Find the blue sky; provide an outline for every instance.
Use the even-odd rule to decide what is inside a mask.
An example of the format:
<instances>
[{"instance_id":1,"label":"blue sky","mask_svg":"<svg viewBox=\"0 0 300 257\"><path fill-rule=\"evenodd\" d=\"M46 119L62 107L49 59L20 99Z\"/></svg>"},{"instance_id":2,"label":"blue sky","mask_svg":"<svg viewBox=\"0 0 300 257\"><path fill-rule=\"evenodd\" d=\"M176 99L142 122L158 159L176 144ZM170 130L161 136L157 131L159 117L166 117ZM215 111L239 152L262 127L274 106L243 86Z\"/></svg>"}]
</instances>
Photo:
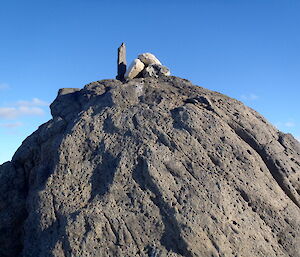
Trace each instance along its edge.
<instances>
[{"instance_id":1,"label":"blue sky","mask_svg":"<svg viewBox=\"0 0 300 257\"><path fill-rule=\"evenodd\" d=\"M220 92L242 101L262 114L282 131L292 133L295 137L300 138L300 17L300 0L209 0L161 1L155 0L144 3L144 1L56 0L26 0L1 0L0 6L0 163L9 160L25 138L51 117L48 105L53 101L60 87L82 87L89 82L109 78L114 78L116 74L116 48L124 41L127 45L127 62L131 62L141 52L152 52L170 69L173 75L189 79L195 84Z\"/></svg>"}]
</instances>

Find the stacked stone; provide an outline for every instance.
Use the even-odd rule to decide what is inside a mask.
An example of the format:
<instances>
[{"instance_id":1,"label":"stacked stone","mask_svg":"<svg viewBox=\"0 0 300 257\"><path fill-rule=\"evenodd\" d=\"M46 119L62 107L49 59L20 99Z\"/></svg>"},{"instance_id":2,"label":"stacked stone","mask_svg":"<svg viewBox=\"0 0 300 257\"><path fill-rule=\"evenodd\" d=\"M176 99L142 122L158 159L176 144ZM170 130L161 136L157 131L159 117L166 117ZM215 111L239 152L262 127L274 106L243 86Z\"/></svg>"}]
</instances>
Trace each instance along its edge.
<instances>
[{"instance_id":1,"label":"stacked stone","mask_svg":"<svg viewBox=\"0 0 300 257\"><path fill-rule=\"evenodd\" d=\"M170 70L165 66L161 64L161 63L153 54L149 53L143 53L138 56L131 64L125 74L125 79L132 79L136 77L158 77L163 75L165 76L169 76L170 74Z\"/></svg>"}]
</instances>

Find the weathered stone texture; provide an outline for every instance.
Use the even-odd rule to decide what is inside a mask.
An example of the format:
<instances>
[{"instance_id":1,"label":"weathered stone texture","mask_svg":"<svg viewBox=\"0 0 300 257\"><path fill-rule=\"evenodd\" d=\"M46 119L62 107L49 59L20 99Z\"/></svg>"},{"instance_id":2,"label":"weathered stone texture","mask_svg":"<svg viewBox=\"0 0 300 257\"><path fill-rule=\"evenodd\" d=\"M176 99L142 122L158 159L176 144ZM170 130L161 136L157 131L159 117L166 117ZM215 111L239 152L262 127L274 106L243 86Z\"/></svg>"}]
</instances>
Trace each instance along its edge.
<instances>
[{"instance_id":1,"label":"weathered stone texture","mask_svg":"<svg viewBox=\"0 0 300 257\"><path fill-rule=\"evenodd\" d=\"M133 79L123 84L117 80L106 80L92 83L81 89L61 90L51 107L53 119L43 125L23 142L11 161L0 166L0 256L23 256L27 257L64 256L208 256L269 256L300 256L300 144L290 135L281 133L260 115L240 102L218 93L193 85L185 79L166 77Z\"/></svg>"},{"instance_id":2,"label":"weathered stone texture","mask_svg":"<svg viewBox=\"0 0 300 257\"><path fill-rule=\"evenodd\" d=\"M165 66L157 64L152 64L148 66L142 71L142 77L146 78L149 77L157 78L163 75L164 76L169 76L170 74L170 70Z\"/></svg>"}]
</instances>

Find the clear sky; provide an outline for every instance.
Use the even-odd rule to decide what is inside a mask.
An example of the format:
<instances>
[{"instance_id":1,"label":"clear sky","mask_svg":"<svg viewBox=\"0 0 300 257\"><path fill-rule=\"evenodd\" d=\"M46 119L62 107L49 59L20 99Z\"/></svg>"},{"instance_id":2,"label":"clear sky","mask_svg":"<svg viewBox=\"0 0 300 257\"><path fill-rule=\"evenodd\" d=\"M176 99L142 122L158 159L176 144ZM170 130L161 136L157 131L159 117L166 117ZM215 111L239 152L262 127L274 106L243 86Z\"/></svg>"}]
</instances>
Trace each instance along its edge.
<instances>
[{"instance_id":1,"label":"clear sky","mask_svg":"<svg viewBox=\"0 0 300 257\"><path fill-rule=\"evenodd\" d=\"M171 0L133 1L83 0L1 0L0 5L0 163L9 160L25 138L38 128L38 126L50 119L49 103L53 102L59 88L68 87L82 88L87 83L98 80L116 77L116 49L124 41L127 45L127 61L131 62L140 52L152 52L170 69L173 75L189 79L195 84L220 92L242 101L262 114L282 131L291 133L300 140L300 0Z\"/></svg>"}]
</instances>

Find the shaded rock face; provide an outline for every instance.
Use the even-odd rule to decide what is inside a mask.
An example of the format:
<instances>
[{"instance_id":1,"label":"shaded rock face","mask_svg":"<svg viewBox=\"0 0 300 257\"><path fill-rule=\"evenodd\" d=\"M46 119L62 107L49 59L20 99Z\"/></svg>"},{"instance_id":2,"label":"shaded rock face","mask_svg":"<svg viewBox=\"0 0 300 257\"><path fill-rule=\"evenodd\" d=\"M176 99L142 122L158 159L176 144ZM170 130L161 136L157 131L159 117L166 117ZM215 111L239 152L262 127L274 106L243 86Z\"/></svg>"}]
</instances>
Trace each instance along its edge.
<instances>
[{"instance_id":1,"label":"shaded rock face","mask_svg":"<svg viewBox=\"0 0 300 257\"><path fill-rule=\"evenodd\" d=\"M239 102L221 94L196 86L185 80L174 77L134 79L124 84L116 80L106 80L92 83L81 89L62 89L51 107L53 118L25 140L11 161L0 166L0 256L168 256L300 256L300 144L290 135L279 132L258 113Z\"/></svg>"},{"instance_id":2,"label":"shaded rock face","mask_svg":"<svg viewBox=\"0 0 300 257\"><path fill-rule=\"evenodd\" d=\"M170 71L166 66L155 64L151 64L142 71L142 77L145 78L149 77L153 77L157 78L163 76L168 76L170 75Z\"/></svg>"}]
</instances>

